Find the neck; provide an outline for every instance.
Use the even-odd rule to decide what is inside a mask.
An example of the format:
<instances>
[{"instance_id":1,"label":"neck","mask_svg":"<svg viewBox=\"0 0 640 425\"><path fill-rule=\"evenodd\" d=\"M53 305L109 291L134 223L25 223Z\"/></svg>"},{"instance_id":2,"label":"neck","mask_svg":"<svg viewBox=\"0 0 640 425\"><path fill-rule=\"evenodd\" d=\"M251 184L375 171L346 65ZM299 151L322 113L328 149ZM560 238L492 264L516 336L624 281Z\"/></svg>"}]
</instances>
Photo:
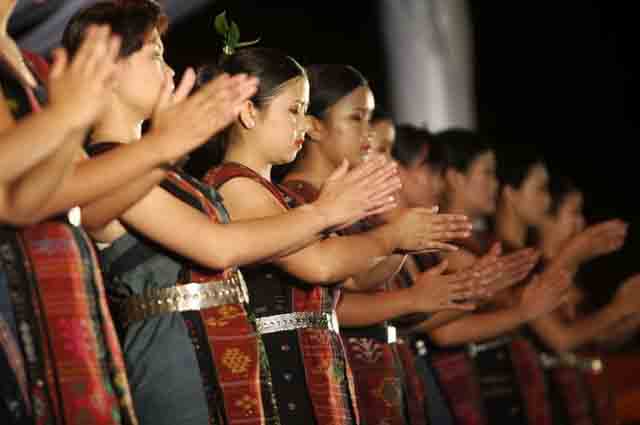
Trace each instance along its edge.
<instances>
[{"instance_id":1,"label":"neck","mask_svg":"<svg viewBox=\"0 0 640 425\"><path fill-rule=\"evenodd\" d=\"M109 141L123 143L129 143L138 140L142 137L142 125L144 118L123 107L112 105L97 122L92 133L92 140L97 141Z\"/></svg>"},{"instance_id":2,"label":"neck","mask_svg":"<svg viewBox=\"0 0 640 425\"><path fill-rule=\"evenodd\" d=\"M538 247L542 252L543 257L549 259L554 258L558 251L559 243L553 235L553 230L551 226L544 223L538 230L540 238Z\"/></svg>"},{"instance_id":3,"label":"neck","mask_svg":"<svg viewBox=\"0 0 640 425\"><path fill-rule=\"evenodd\" d=\"M300 153L298 159L294 165L293 170L289 173L288 178L303 180L311 184L316 188L320 188L324 183L336 169L335 165L330 161L317 142L307 141L304 148Z\"/></svg>"},{"instance_id":4,"label":"neck","mask_svg":"<svg viewBox=\"0 0 640 425\"><path fill-rule=\"evenodd\" d=\"M527 225L518 216L510 205L505 204L501 204L498 209L496 216L496 232L499 239L511 245L512 247L519 248L525 247L526 243L527 229Z\"/></svg>"},{"instance_id":5,"label":"neck","mask_svg":"<svg viewBox=\"0 0 640 425\"><path fill-rule=\"evenodd\" d=\"M229 135L229 143L226 150L224 158L224 162L233 162L241 164L251 169L267 180L271 181L271 172L273 165L265 156L261 155L259 150L256 149L257 143L253 143L240 135L236 134L232 130Z\"/></svg>"}]
</instances>

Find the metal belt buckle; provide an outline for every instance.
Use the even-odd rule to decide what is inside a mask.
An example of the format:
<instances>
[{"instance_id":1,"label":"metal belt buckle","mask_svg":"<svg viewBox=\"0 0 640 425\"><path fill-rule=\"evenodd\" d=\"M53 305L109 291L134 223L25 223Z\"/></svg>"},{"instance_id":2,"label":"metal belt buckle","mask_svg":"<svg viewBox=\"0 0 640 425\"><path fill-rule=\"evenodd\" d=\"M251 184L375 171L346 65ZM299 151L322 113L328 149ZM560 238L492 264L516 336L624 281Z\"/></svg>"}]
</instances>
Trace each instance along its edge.
<instances>
[{"instance_id":1,"label":"metal belt buckle","mask_svg":"<svg viewBox=\"0 0 640 425\"><path fill-rule=\"evenodd\" d=\"M397 342L397 329L395 326L389 325L387 327L387 343L389 344L393 344Z\"/></svg>"}]
</instances>

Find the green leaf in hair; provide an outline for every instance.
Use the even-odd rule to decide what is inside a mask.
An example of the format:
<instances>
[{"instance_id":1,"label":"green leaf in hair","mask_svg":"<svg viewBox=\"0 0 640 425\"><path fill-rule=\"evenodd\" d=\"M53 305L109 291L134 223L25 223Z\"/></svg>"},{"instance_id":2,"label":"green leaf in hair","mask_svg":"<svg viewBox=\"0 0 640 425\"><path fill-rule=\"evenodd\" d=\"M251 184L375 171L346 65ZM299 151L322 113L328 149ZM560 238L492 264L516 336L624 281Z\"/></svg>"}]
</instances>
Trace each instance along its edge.
<instances>
[{"instance_id":1,"label":"green leaf in hair","mask_svg":"<svg viewBox=\"0 0 640 425\"><path fill-rule=\"evenodd\" d=\"M240 42L240 31L238 26L235 22L227 20L226 11L225 11L216 16L214 22L214 26L218 34L222 37L224 42L223 51L225 55L232 55L237 48L249 46L256 44L260 41L260 38L252 41L244 42Z\"/></svg>"}]
</instances>

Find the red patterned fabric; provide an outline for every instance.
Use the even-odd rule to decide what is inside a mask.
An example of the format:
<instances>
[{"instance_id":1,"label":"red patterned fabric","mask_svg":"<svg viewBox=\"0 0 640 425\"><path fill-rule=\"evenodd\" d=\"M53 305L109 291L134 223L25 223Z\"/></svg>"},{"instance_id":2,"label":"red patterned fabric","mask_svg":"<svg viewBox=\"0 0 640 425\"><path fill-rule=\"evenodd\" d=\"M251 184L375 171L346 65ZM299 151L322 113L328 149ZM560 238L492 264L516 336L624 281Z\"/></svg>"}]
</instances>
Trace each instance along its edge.
<instances>
[{"instance_id":1,"label":"red patterned fabric","mask_svg":"<svg viewBox=\"0 0 640 425\"><path fill-rule=\"evenodd\" d=\"M37 424L75 423L79 418L89 424L104 424L137 423L133 410L124 367L124 363L107 305L101 278L96 268L87 268L87 263L96 265L97 261L88 241L83 233L64 223L56 222L47 222L22 230L20 240L24 250L27 269L36 285L30 287L34 319L37 328L31 331L42 336L40 359L34 359L35 351L28 338L24 339L27 356L30 361L30 373L40 363L39 379L31 380L30 387ZM90 252L82 252L81 246L86 247ZM22 321L21 330L27 325Z\"/></svg>"},{"instance_id":2,"label":"red patterned fabric","mask_svg":"<svg viewBox=\"0 0 640 425\"><path fill-rule=\"evenodd\" d=\"M432 365L436 371L443 390L452 408L452 412L458 425L489 425L482 404L482 397L480 388L476 378L473 365L466 352L462 351L450 353L435 353L432 357Z\"/></svg>"},{"instance_id":3,"label":"red patterned fabric","mask_svg":"<svg viewBox=\"0 0 640 425\"><path fill-rule=\"evenodd\" d=\"M527 412L527 417L531 425L552 425L552 410L549 401L545 380L545 374L539 359L539 353L535 348L531 342L524 338L515 338L510 345L511 356Z\"/></svg>"},{"instance_id":4,"label":"red patterned fabric","mask_svg":"<svg viewBox=\"0 0 640 425\"><path fill-rule=\"evenodd\" d=\"M428 425L425 414L426 396L426 390L424 381L416 367L415 359L415 355L411 349L408 342L402 338L396 346L404 371L404 377L406 388L409 417L411 425Z\"/></svg>"},{"instance_id":5,"label":"red patterned fabric","mask_svg":"<svg viewBox=\"0 0 640 425\"><path fill-rule=\"evenodd\" d=\"M553 370L551 373L553 384L556 385L563 399L563 404L566 408L571 425L595 425L592 414L592 406L585 380L582 377L580 372L576 368L564 367L560 367Z\"/></svg>"},{"instance_id":6,"label":"red patterned fabric","mask_svg":"<svg viewBox=\"0 0 640 425\"><path fill-rule=\"evenodd\" d=\"M347 352L348 359L354 374L356 392L363 425L386 424L405 425L402 381L396 368L397 356L394 345L376 341L372 338L342 336Z\"/></svg>"},{"instance_id":7,"label":"red patterned fabric","mask_svg":"<svg viewBox=\"0 0 640 425\"><path fill-rule=\"evenodd\" d=\"M195 332L193 325L186 316L185 321L190 329L196 350L201 352L202 344L207 344L217 372L217 383L212 383L221 389L226 419L222 422L230 425L275 423L278 417L273 417L274 412L266 414L264 406L273 402L269 394L267 401L263 397L263 384L261 377L260 339L255 330L255 326L249 316L243 304L229 304L200 310L198 313L205 328L206 336L205 340ZM168 177L172 183L199 200L203 211L215 222L226 221L218 216L219 212L205 196L191 184L175 173L170 173ZM205 282L229 276L235 269L220 271L207 270L193 267L183 278L184 282ZM216 403L215 394L211 391L206 391L211 406ZM206 388L210 376L202 376ZM216 416L215 410L221 406L216 406L211 416ZM268 411L276 410L269 406Z\"/></svg>"},{"instance_id":8,"label":"red patterned fabric","mask_svg":"<svg viewBox=\"0 0 640 425\"><path fill-rule=\"evenodd\" d=\"M355 400L355 391L351 372L345 360L344 349L338 336L331 331L316 329L299 329L297 341L303 358L306 380L306 389L313 405L315 420L318 425L346 425L359 422ZM287 209L294 204L305 203L304 199L284 187L279 187L266 180L250 169L240 164L226 163L209 171L202 181L217 188L234 178L242 177L252 179L264 187ZM291 287L292 307L294 312L305 312L334 313L338 294L331 293L327 287L316 285L310 288L301 289L297 287ZM357 416L352 419L352 414Z\"/></svg>"}]
</instances>

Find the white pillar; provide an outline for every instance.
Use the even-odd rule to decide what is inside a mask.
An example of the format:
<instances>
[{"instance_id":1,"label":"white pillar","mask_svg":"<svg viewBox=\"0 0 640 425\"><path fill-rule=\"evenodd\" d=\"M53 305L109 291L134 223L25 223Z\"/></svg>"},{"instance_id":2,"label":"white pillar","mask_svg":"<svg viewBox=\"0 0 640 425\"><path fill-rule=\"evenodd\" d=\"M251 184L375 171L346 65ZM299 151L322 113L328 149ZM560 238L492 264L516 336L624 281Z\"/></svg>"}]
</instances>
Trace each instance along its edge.
<instances>
[{"instance_id":1,"label":"white pillar","mask_svg":"<svg viewBox=\"0 0 640 425\"><path fill-rule=\"evenodd\" d=\"M454 126L473 129L475 125L473 78L472 30L466 0L380 0L381 13L389 75L392 107L395 120L399 123L427 124L432 131Z\"/></svg>"}]
</instances>

